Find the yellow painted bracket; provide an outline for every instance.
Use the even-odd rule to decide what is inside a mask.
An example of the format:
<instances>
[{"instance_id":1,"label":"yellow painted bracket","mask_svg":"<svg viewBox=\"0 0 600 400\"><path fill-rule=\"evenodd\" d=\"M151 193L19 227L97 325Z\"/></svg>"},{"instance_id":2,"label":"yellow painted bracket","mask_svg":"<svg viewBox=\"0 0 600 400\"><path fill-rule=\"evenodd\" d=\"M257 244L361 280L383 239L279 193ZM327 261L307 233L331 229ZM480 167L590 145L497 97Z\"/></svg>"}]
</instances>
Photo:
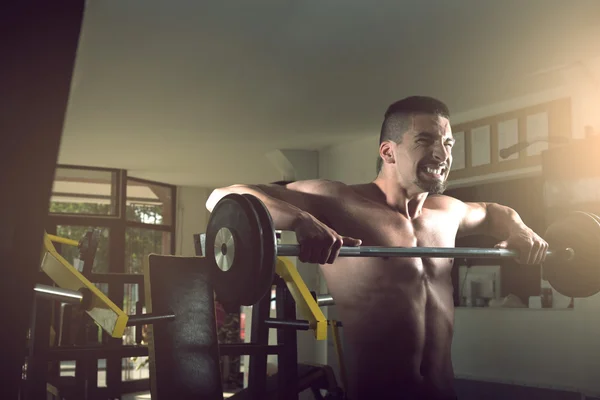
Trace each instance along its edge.
<instances>
[{"instance_id":1,"label":"yellow painted bracket","mask_svg":"<svg viewBox=\"0 0 600 400\"><path fill-rule=\"evenodd\" d=\"M48 234L47 233L48 238L53 242L65 244L72 246L77 247L79 246L79 242L75 240L70 239L54 235Z\"/></svg>"},{"instance_id":2,"label":"yellow painted bracket","mask_svg":"<svg viewBox=\"0 0 600 400\"><path fill-rule=\"evenodd\" d=\"M121 338L124 333L129 316L115 304L101 291L91 282L57 252L52 242L60 242L52 239L58 238L44 233L43 248L41 259L41 268L60 288L78 291L82 289L87 289L91 295L91 300L88 307L85 311L98 325L114 338ZM67 243L68 239L61 238L61 243L72 244Z\"/></svg>"},{"instance_id":3,"label":"yellow painted bracket","mask_svg":"<svg viewBox=\"0 0 600 400\"><path fill-rule=\"evenodd\" d=\"M294 265L290 259L283 257L277 257L276 272L285 282L298 307L301 314L308 321L311 328L314 331L316 340L325 340L327 336L328 323L322 311Z\"/></svg>"}]
</instances>

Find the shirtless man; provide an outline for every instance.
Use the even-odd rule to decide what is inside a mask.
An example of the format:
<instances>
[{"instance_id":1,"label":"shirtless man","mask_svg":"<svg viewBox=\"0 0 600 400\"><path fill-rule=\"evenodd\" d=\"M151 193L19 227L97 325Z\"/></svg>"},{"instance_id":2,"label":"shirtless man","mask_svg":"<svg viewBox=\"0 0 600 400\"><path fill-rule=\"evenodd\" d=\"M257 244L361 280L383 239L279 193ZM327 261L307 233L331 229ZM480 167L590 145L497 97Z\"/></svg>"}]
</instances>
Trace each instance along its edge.
<instances>
[{"instance_id":1,"label":"shirtless man","mask_svg":"<svg viewBox=\"0 0 600 400\"><path fill-rule=\"evenodd\" d=\"M285 185L237 185L215 190L208 199L207 206L210 211L220 198L229 193L251 193L263 201L271 213L276 229L295 231L301 250L299 260L319 264L344 326L343 331L348 348L348 398L354 400L383 399L455 399L451 353L454 312L451 273L454 260L446 258L370 258L338 257L340 246L391 246L453 247L458 236L486 234L498 239L497 247L510 248L519 251L518 263L539 264L545 259L547 243L526 226L514 210L494 203L466 203L443 195L452 161L451 151L454 142L447 107L436 99L425 97L410 97L392 104L386 112L380 135L378 175L371 183L351 185L321 179L295 182Z\"/></svg>"}]
</instances>

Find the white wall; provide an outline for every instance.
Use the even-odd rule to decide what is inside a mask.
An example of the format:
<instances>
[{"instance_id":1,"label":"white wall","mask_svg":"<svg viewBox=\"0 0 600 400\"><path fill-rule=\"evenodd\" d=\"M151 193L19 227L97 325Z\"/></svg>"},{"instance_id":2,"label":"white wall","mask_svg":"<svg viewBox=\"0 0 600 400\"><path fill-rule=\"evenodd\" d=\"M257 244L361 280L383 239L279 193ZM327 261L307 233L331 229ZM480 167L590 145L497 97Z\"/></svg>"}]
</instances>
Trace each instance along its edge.
<instances>
[{"instance_id":1,"label":"white wall","mask_svg":"<svg viewBox=\"0 0 600 400\"><path fill-rule=\"evenodd\" d=\"M600 294L586 299L576 299L574 310L487 309L460 308L456 310L453 355L456 376L469 378L575 390L594 395L600 394L600 381L597 376L600 369ZM572 133L575 138L584 137L585 126L591 125L600 133L600 68L596 63L593 69L586 71L576 66L564 70L565 85L550 92L538 93L509 102L484 107L454 116L451 121L456 124L568 96L572 101ZM321 178L339 180L349 184L371 181L375 177L378 131L366 132L364 139L329 147L321 152L319 160ZM496 176L473 179L462 184L474 184L500 178ZM331 363L334 354L330 351L329 358Z\"/></svg>"},{"instance_id":2,"label":"white wall","mask_svg":"<svg viewBox=\"0 0 600 400\"><path fill-rule=\"evenodd\" d=\"M553 100L569 97L572 103L572 134L574 138L581 138L585 136L586 126L590 126L600 133L600 57L580 66L573 66L563 69L564 84L554 89L538 93L533 93L524 97L501 103L488 105L475 109L453 115L450 121L455 125ZM376 162L378 155L378 147L379 127L375 126L372 131L364 133L364 139L343 143L323 149L319 154L319 177L327 179L338 180L349 184L362 183L374 179ZM458 185L485 182L486 178L493 179L502 179L506 176L528 174L540 172L540 168L534 168L530 171L526 170L503 174L498 174L488 177L479 177L454 183Z\"/></svg>"}]
</instances>

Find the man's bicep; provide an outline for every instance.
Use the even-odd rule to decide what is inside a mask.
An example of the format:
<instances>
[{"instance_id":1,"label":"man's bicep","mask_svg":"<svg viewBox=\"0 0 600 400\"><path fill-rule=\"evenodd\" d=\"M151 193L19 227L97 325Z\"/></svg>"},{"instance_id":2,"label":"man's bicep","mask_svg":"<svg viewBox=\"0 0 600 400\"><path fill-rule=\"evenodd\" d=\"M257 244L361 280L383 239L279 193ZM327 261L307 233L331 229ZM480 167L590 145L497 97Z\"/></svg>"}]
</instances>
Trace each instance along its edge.
<instances>
[{"instance_id":1,"label":"man's bicep","mask_svg":"<svg viewBox=\"0 0 600 400\"><path fill-rule=\"evenodd\" d=\"M322 181L318 180L308 180L289 183L284 185L276 184L272 184L260 185L259 188L269 196L285 202L311 214L317 218L320 216L324 197L327 197L327 189Z\"/></svg>"},{"instance_id":2,"label":"man's bicep","mask_svg":"<svg viewBox=\"0 0 600 400\"><path fill-rule=\"evenodd\" d=\"M212 212L217 203L224 197L230 194L249 194L254 196L263 202L267 205L273 201L281 201L289 204L306 211L310 208L310 202L305 194L292 190L286 188L285 185L275 184L236 184L219 188L212 191L206 203L207 209Z\"/></svg>"},{"instance_id":3,"label":"man's bicep","mask_svg":"<svg viewBox=\"0 0 600 400\"><path fill-rule=\"evenodd\" d=\"M267 195L275 199L285 202L305 211L310 212L313 203L312 196L308 193L303 192L291 189L286 186L283 186L275 184L262 184L257 187Z\"/></svg>"},{"instance_id":4,"label":"man's bicep","mask_svg":"<svg viewBox=\"0 0 600 400\"><path fill-rule=\"evenodd\" d=\"M487 211L486 204L481 202L466 202L462 204L462 217L458 232L458 236L465 236L481 234L486 231L486 223Z\"/></svg>"},{"instance_id":5,"label":"man's bicep","mask_svg":"<svg viewBox=\"0 0 600 400\"><path fill-rule=\"evenodd\" d=\"M237 184L226 187L215 189L210 195L206 203L207 209L211 212L220 199L227 195L232 193L241 194L249 194L253 195L265 203L266 206L278 207L272 202L283 202L313 215L314 217L319 218L322 208L323 200L328 189L319 181L300 181L287 184L283 183L263 184L247 185L249 184Z\"/></svg>"}]
</instances>

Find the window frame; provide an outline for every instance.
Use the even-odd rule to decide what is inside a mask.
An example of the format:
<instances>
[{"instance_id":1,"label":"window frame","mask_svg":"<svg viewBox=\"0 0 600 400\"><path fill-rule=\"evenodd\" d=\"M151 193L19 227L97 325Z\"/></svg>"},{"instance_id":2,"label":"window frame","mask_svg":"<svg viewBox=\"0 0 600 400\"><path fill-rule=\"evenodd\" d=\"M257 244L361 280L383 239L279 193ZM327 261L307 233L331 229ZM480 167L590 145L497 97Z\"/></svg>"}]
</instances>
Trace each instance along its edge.
<instances>
[{"instance_id":1,"label":"window frame","mask_svg":"<svg viewBox=\"0 0 600 400\"><path fill-rule=\"evenodd\" d=\"M110 231L108 245L108 273L97 274L96 278L101 277L101 282L108 282L108 296L120 309L124 308L125 284L139 282L144 280L142 274L126 274L126 228L141 228L170 233L169 249L163 249L164 254L174 255L176 249L177 203L177 189L175 185L128 176L127 170L110 168L57 164L56 168L85 170L106 171L113 172L113 196L115 203L115 215L74 214L68 213L49 213L49 204L45 226L48 233L55 234L58 226L64 225L94 227L107 227ZM128 180L155 185L163 186L171 190L171 224L149 224L127 220L127 184ZM122 373L122 359L118 356L106 357L106 383L109 387L122 388L123 393L135 392L142 387L146 387L147 380L123 380ZM122 338L106 338L107 341L118 345L122 344ZM145 303L143 289L139 294L141 300ZM89 278L92 282L96 282L93 272ZM71 238L77 240L81 238Z\"/></svg>"},{"instance_id":2,"label":"window frame","mask_svg":"<svg viewBox=\"0 0 600 400\"><path fill-rule=\"evenodd\" d=\"M163 251L167 254L173 255L176 248L176 216L177 193L176 186L156 181L129 176L127 170L110 168L83 166L58 164L56 169L94 170L114 173L113 190L116 210L115 215L101 215L58 213L48 213L48 220L46 224L46 230L50 233L55 234L58 225L84 226L94 226L110 228L108 273L124 273L126 269L125 256L126 252L125 233L128 228L138 228L161 231L170 233L170 248ZM172 218L170 224L151 224L127 220L126 212L127 192L127 183L129 179L139 183L162 186L171 190L172 198L170 211Z\"/></svg>"}]
</instances>

